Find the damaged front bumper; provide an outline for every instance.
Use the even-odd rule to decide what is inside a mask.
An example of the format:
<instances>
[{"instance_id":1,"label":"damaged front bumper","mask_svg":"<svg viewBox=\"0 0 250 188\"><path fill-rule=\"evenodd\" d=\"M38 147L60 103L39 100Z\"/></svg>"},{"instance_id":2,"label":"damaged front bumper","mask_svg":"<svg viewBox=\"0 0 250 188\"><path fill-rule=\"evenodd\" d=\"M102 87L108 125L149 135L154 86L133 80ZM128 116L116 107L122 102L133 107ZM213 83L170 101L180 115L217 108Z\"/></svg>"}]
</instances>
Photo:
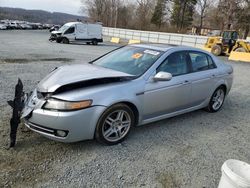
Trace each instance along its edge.
<instances>
[{"instance_id":1,"label":"damaged front bumper","mask_svg":"<svg viewBox=\"0 0 250 188\"><path fill-rule=\"evenodd\" d=\"M57 34L51 34L50 39L49 37L49 41L57 41L62 39L61 34L59 33Z\"/></svg>"},{"instance_id":2,"label":"damaged front bumper","mask_svg":"<svg viewBox=\"0 0 250 188\"><path fill-rule=\"evenodd\" d=\"M45 99L39 99L37 96L37 91L35 90L28 100L23 111L23 116L25 125L31 130L40 134L50 139L62 142L75 142L83 140L93 139L96 126L99 117L104 111L107 108L103 106L94 106L82 110L72 111L54 111L42 109L42 107L46 101Z\"/></svg>"},{"instance_id":3,"label":"damaged front bumper","mask_svg":"<svg viewBox=\"0 0 250 188\"><path fill-rule=\"evenodd\" d=\"M51 41L55 41L57 39L57 35L55 34L51 34L50 38L48 39Z\"/></svg>"}]
</instances>

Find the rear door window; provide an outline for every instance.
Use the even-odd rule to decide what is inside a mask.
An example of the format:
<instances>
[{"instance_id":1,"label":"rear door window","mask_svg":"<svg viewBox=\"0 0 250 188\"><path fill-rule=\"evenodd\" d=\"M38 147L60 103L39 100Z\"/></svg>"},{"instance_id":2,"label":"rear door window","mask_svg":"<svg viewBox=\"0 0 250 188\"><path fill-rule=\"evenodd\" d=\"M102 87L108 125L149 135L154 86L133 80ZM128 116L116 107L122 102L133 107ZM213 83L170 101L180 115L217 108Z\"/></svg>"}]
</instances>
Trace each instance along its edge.
<instances>
[{"instance_id":1,"label":"rear door window","mask_svg":"<svg viewBox=\"0 0 250 188\"><path fill-rule=\"evenodd\" d=\"M203 71L214 68L216 67L211 57L204 53L200 52L189 52L190 57L192 65L193 72Z\"/></svg>"}]
</instances>

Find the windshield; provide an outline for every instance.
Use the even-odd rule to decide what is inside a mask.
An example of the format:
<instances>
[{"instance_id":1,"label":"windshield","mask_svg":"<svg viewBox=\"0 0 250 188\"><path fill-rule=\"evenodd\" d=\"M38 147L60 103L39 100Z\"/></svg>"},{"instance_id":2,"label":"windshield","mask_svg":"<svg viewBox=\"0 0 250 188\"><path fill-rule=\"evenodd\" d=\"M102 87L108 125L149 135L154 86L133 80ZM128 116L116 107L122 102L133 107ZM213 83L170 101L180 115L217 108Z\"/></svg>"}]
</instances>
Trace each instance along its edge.
<instances>
[{"instance_id":1,"label":"windshield","mask_svg":"<svg viewBox=\"0 0 250 188\"><path fill-rule=\"evenodd\" d=\"M70 26L66 25L63 25L58 31L62 32L62 33L67 30Z\"/></svg>"},{"instance_id":2,"label":"windshield","mask_svg":"<svg viewBox=\"0 0 250 188\"><path fill-rule=\"evenodd\" d=\"M97 60L93 62L93 64L107 68L118 71L137 76L139 76L146 72L163 53L162 51L153 50L139 47L127 46L114 51Z\"/></svg>"}]
</instances>

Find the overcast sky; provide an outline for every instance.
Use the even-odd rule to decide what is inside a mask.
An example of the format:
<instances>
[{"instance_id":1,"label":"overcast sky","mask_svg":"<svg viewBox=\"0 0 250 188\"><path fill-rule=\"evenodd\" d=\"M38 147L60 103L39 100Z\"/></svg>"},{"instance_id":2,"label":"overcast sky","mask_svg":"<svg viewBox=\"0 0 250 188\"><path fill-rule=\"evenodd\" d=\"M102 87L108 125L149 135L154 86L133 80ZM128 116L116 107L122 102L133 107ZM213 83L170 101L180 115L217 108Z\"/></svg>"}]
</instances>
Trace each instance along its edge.
<instances>
[{"instance_id":1,"label":"overcast sky","mask_svg":"<svg viewBox=\"0 0 250 188\"><path fill-rule=\"evenodd\" d=\"M61 12L78 15L82 14L80 12L81 0L0 0L0 6L5 7L23 8L26 9L35 9L44 10L52 12Z\"/></svg>"}]
</instances>

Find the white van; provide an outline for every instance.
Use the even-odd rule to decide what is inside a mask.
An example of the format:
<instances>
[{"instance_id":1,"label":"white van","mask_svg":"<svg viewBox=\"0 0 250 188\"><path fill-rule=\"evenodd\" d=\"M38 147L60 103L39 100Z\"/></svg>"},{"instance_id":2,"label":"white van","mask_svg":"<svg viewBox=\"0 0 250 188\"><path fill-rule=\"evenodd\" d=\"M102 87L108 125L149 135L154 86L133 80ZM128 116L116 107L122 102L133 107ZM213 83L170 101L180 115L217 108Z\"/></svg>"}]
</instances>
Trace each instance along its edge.
<instances>
[{"instance_id":1,"label":"white van","mask_svg":"<svg viewBox=\"0 0 250 188\"><path fill-rule=\"evenodd\" d=\"M50 41L54 41L54 40L59 43L64 43L69 44L67 43L79 41L85 42L88 44L92 43L93 45L97 45L99 41L100 42L103 42L102 33L102 25L98 23L94 24L89 23L73 22L69 22L71 23L67 23L61 27L58 31L53 31L51 34Z\"/></svg>"}]
</instances>

